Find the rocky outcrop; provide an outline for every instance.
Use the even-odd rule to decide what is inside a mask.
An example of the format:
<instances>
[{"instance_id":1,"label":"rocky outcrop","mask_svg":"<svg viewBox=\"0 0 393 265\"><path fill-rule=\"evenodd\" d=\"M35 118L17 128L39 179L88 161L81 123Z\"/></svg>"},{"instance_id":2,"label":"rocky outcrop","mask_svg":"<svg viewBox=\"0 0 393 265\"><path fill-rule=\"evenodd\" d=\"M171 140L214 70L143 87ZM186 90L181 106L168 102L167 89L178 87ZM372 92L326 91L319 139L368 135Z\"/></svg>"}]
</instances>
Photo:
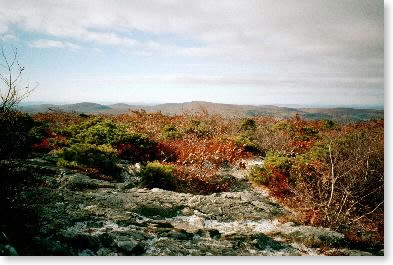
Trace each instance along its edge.
<instances>
[{"instance_id":1,"label":"rocky outcrop","mask_svg":"<svg viewBox=\"0 0 393 265\"><path fill-rule=\"evenodd\" d=\"M8 251L24 255L325 255L372 255L368 252L348 249L342 234L325 228L297 225L291 222L279 222L290 218L291 212L269 198L266 194L250 189L237 192L229 192L206 195L197 195L173 192L159 189L146 189L138 187L137 182L131 175L135 167L131 166L124 175L124 182L117 183L94 179L75 171L55 167L51 162L36 159L23 162L23 166L38 172L36 177L44 184L21 191L16 203L21 210L33 213L34 220L28 220L35 228L31 238L26 239L26 245L7 246Z\"/></svg>"}]
</instances>

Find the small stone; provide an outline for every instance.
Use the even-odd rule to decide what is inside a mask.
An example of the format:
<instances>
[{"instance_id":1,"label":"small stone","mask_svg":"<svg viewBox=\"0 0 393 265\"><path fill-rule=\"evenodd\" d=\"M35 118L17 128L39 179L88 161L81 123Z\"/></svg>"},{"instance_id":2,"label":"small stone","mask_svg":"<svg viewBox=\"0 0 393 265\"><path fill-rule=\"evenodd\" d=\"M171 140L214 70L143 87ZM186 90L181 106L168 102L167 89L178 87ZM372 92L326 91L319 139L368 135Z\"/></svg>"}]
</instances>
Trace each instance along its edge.
<instances>
[{"instance_id":1,"label":"small stone","mask_svg":"<svg viewBox=\"0 0 393 265\"><path fill-rule=\"evenodd\" d=\"M144 249L143 247L138 241L134 240L128 240L124 241L118 241L117 244L118 248L122 251L127 255L139 255L144 253Z\"/></svg>"},{"instance_id":2,"label":"small stone","mask_svg":"<svg viewBox=\"0 0 393 265\"><path fill-rule=\"evenodd\" d=\"M190 225L195 227L199 229L203 229L204 227L204 219L200 217L196 216L191 216L191 219L190 217L189 223Z\"/></svg>"},{"instance_id":3,"label":"small stone","mask_svg":"<svg viewBox=\"0 0 393 265\"><path fill-rule=\"evenodd\" d=\"M132 252L132 251L138 244L138 242L133 240L128 240L130 241L121 241L117 242L117 246L122 250L128 252Z\"/></svg>"},{"instance_id":4,"label":"small stone","mask_svg":"<svg viewBox=\"0 0 393 265\"><path fill-rule=\"evenodd\" d=\"M192 214L192 210L188 207L185 207L185 208L181 210L181 214L187 216L191 215Z\"/></svg>"},{"instance_id":5,"label":"small stone","mask_svg":"<svg viewBox=\"0 0 393 265\"><path fill-rule=\"evenodd\" d=\"M219 210L219 214L221 214L222 216L223 212L223 211L221 207L219 207L218 210Z\"/></svg>"},{"instance_id":6,"label":"small stone","mask_svg":"<svg viewBox=\"0 0 393 265\"><path fill-rule=\"evenodd\" d=\"M193 234L191 233L189 233L185 231L181 231L179 232L174 232L170 233L170 237L171 237L177 240L188 240L192 238L193 236Z\"/></svg>"},{"instance_id":7,"label":"small stone","mask_svg":"<svg viewBox=\"0 0 393 265\"><path fill-rule=\"evenodd\" d=\"M191 206L195 205L199 203L198 197L194 196L193 197L189 199L188 204Z\"/></svg>"},{"instance_id":8,"label":"small stone","mask_svg":"<svg viewBox=\"0 0 393 265\"><path fill-rule=\"evenodd\" d=\"M83 251L79 252L79 256L95 256L94 252L93 251L89 249L84 249L86 250L81 250Z\"/></svg>"}]
</instances>

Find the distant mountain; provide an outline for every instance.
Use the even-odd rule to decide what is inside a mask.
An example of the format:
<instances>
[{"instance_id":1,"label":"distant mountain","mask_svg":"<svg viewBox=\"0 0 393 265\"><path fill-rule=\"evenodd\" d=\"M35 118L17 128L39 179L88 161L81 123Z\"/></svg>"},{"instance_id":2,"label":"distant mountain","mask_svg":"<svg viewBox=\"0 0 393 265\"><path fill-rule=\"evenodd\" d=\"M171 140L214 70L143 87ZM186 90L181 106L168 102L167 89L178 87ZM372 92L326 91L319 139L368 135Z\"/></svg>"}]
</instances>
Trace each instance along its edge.
<instances>
[{"instance_id":1,"label":"distant mountain","mask_svg":"<svg viewBox=\"0 0 393 265\"><path fill-rule=\"evenodd\" d=\"M58 105L50 104L38 104L36 105L27 105L21 106L18 108L22 111L29 113L34 113L45 112L52 109L59 109L59 107Z\"/></svg>"},{"instance_id":2,"label":"distant mountain","mask_svg":"<svg viewBox=\"0 0 393 265\"><path fill-rule=\"evenodd\" d=\"M62 109L66 111L85 112L90 113L95 112L99 112L112 109L111 108L111 107L104 105L93 103L87 102L83 102L81 103L62 105Z\"/></svg>"},{"instance_id":3,"label":"distant mountain","mask_svg":"<svg viewBox=\"0 0 393 265\"><path fill-rule=\"evenodd\" d=\"M132 105L124 103L118 103L109 105L107 106L111 108L111 109L107 111L107 113L114 114L126 113L127 112L131 110L135 110L144 109L148 108L150 106L144 105Z\"/></svg>"},{"instance_id":4,"label":"distant mountain","mask_svg":"<svg viewBox=\"0 0 393 265\"><path fill-rule=\"evenodd\" d=\"M251 105L244 105L226 104L198 101L191 102L177 103L169 103L154 105L132 105L123 103L119 103L108 105L86 102L71 104L58 105L50 104L26 105L21 107L22 111L30 113L36 113L56 110L61 111L82 113L103 114L116 114L125 113L129 111L142 109L148 112L161 112L168 115L176 115L186 113L192 114L197 113L219 114L225 117L250 117L258 115L268 116L280 118L285 118L292 117L297 114L306 119L314 120L319 119L328 119L338 121L355 121L375 119L379 119L384 117L384 110L368 109L340 108L306 108L282 107L271 105L263 105L259 106Z\"/></svg>"},{"instance_id":5,"label":"distant mountain","mask_svg":"<svg viewBox=\"0 0 393 265\"><path fill-rule=\"evenodd\" d=\"M316 120L319 119L325 119L338 120L336 119L345 120L353 120L357 121L362 120L379 119L384 117L384 110L368 109L341 108L303 108L299 110L304 112L303 117L306 119Z\"/></svg>"},{"instance_id":6,"label":"distant mountain","mask_svg":"<svg viewBox=\"0 0 393 265\"><path fill-rule=\"evenodd\" d=\"M33 113L44 112L54 110L70 112L86 113L90 113L101 112L111 110L111 107L108 106L95 103L87 102L83 102L81 103L71 104L57 105L51 104L29 105L24 106L20 107L21 110L29 113Z\"/></svg>"}]
</instances>

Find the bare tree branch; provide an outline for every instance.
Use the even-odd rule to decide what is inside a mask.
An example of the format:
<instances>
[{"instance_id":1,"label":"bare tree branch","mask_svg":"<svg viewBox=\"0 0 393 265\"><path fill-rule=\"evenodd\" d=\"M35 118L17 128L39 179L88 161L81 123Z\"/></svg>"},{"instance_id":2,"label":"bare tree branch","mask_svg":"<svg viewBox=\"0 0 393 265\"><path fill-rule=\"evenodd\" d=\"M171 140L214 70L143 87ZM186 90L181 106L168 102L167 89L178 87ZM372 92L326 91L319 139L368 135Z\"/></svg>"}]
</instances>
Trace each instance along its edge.
<instances>
[{"instance_id":1,"label":"bare tree branch","mask_svg":"<svg viewBox=\"0 0 393 265\"><path fill-rule=\"evenodd\" d=\"M374 209L369 212L366 213L350 222L350 224L356 222L361 219L370 214L376 211L384 202L385 201L383 201L379 203Z\"/></svg>"},{"instance_id":2,"label":"bare tree branch","mask_svg":"<svg viewBox=\"0 0 393 265\"><path fill-rule=\"evenodd\" d=\"M16 107L23 99L27 98L38 85L31 87L30 84L25 85L21 84L23 74L25 67L21 66L18 60L18 56L19 56L17 48L12 48L12 55L8 56L6 54L4 47L1 47L1 58L3 62L1 65L6 71L0 72L0 111L8 111Z\"/></svg>"}]
</instances>

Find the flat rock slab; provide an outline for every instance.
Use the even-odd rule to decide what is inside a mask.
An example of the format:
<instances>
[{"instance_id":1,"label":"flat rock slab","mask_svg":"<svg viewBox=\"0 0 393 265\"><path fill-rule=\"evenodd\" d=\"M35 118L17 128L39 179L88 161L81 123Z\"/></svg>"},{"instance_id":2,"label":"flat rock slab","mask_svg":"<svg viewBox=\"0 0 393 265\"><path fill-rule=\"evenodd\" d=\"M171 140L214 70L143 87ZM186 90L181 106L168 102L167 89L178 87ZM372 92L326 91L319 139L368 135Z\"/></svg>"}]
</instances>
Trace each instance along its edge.
<instances>
[{"instance_id":1,"label":"flat rock slab","mask_svg":"<svg viewBox=\"0 0 393 265\"><path fill-rule=\"evenodd\" d=\"M296 225L290 222L282 223L278 221L290 216L291 212L272 200L264 193L252 190L204 195L197 195L173 192L160 189L125 188L122 184L99 180L93 180L82 174L69 170L59 169L44 161L39 160L31 162L44 185L24 189L17 198L16 204L20 211L29 213L28 222L30 240L27 236L26 245L17 246L18 254L27 255L277 255L332 255L339 253L346 255L367 255L371 253L365 251L349 250L345 244L343 235L325 228Z\"/></svg>"}]
</instances>

